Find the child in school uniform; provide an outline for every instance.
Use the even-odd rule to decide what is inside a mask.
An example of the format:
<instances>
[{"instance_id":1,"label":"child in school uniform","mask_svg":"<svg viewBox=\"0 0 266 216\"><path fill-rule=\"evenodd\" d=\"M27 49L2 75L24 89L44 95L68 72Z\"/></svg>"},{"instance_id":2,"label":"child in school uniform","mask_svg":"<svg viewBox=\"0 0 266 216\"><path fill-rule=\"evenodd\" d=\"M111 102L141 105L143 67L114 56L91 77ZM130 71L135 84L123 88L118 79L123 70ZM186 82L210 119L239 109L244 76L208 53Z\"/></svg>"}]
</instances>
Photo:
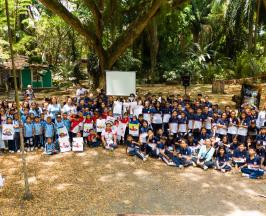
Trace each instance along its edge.
<instances>
[{"instance_id":1,"label":"child in school uniform","mask_svg":"<svg viewBox=\"0 0 266 216\"><path fill-rule=\"evenodd\" d=\"M204 116L202 114L202 110L201 108L197 108L196 114L194 114L193 129L193 133L194 139L199 140L200 132L201 129L203 124L204 118Z\"/></svg>"},{"instance_id":2,"label":"child in school uniform","mask_svg":"<svg viewBox=\"0 0 266 216\"><path fill-rule=\"evenodd\" d=\"M238 127L238 141L241 143L245 144L246 142L248 130L248 126L250 122L245 112L242 112Z\"/></svg>"},{"instance_id":3,"label":"child in school uniform","mask_svg":"<svg viewBox=\"0 0 266 216\"><path fill-rule=\"evenodd\" d=\"M157 144L156 139L152 130L150 128L147 133L147 142L145 146L146 155L148 155L156 158L158 157L157 150Z\"/></svg>"},{"instance_id":4,"label":"child in school uniform","mask_svg":"<svg viewBox=\"0 0 266 216\"><path fill-rule=\"evenodd\" d=\"M182 111L181 114L181 116L178 121L178 125L179 137L182 138L187 134L188 128L188 122L187 117L184 111Z\"/></svg>"},{"instance_id":5,"label":"child in school uniform","mask_svg":"<svg viewBox=\"0 0 266 216\"><path fill-rule=\"evenodd\" d=\"M16 149L15 150L14 136L12 140L8 140L7 142L8 146L8 149L10 153L14 153ZM14 126L13 125L13 121L11 117L7 117L6 120L6 124L8 125L12 125L13 128Z\"/></svg>"},{"instance_id":6,"label":"child in school uniform","mask_svg":"<svg viewBox=\"0 0 266 216\"><path fill-rule=\"evenodd\" d=\"M227 134L229 143L231 143L233 141L233 137L236 137L238 129L239 121L240 120L236 117L236 113L235 111L231 111L230 114L230 116L228 120L228 127Z\"/></svg>"},{"instance_id":7,"label":"child in school uniform","mask_svg":"<svg viewBox=\"0 0 266 216\"><path fill-rule=\"evenodd\" d=\"M216 158L216 163L215 165L217 170L218 170L222 172L226 172L231 170L232 168L229 162L229 156L230 155L226 154L226 150L224 146L222 146L218 148L218 152Z\"/></svg>"},{"instance_id":8,"label":"child in school uniform","mask_svg":"<svg viewBox=\"0 0 266 216\"><path fill-rule=\"evenodd\" d=\"M177 154L178 167L181 168L186 167L192 165L192 152L190 148L187 144L185 140L183 138L180 142L180 144L176 150Z\"/></svg>"},{"instance_id":9,"label":"child in school uniform","mask_svg":"<svg viewBox=\"0 0 266 216\"><path fill-rule=\"evenodd\" d=\"M138 124L139 126L139 122L136 116L133 116L130 122L128 123L131 124ZM138 135L132 135L132 136L135 142L136 140L136 143L139 139L139 132Z\"/></svg>"},{"instance_id":10,"label":"child in school uniform","mask_svg":"<svg viewBox=\"0 0 266 216\"><path fill-rule=\"evenodd\" d=\"M84 142L87 143L88 139L86 138L89 136L90 132L90 130L94 128L94 124L93 119L92 119L90 114L88 112L85 116L84 122L84 126L83 131Z\"/></svg>"},{"instance_id":11,"label":"child in school uniform","mask_svg":"<svg viewBox=\"0 0 266 216\"><path fill-rule=\"evenodd\" d=\"M83 113L81 110L79 113L78 111L79 121L79 131L83 137L84 122L84 118Z\"/></svg>"},{"instance_id":12,"label":"child in school uniform","mask_svg":"<svg viewBox=\"0 0 266 216\"><path fill-rule=\"evenodd\" d=\"M241 171L243 176L248 177L252 179L254 179L261 178L264 174L264 170L261 169L261 162L260 158L256 155L256 152L254 148L250 148L246 157L246 161L244 165L241 167Z\"/></svg>"},{"instance_id":13,"label":"child in school uniform","mask_svg":"<svg viewBox=\"0 0 266 216\"><path fill-rule=\"evenodd\" d=\"M101 141L99 137L94 129L90 129L89 132L89 134L87 138L87 144L90 145L88 146L93 148L95 147L99 147L101 143Z\"/></svg>"},{"instance_id":14,"label":"child in school uniform","mask_svg":"<svg viewBox=\"0 0 266 216\"><path fill-rule=\"evenodd\" d=\"M27 151L33 151L33 147L34 145L33 141L34 131L34 127L30 116L29 115L26 119L26 123L24 123L24 138L25 146Z\"/></svg>"},{"instance_id":15,"label":"child in school uniform","mask_svg":"<svg viewBox=\"0 0 266 216\"><path fill-rule=\"evenodd\" d=\"M224 111L224 114L223 112L221 118L218 119L217 124L217 129L216 136L218 136L218 138L222 139L223 136L227 135L228 122L227 115Z\"/></svg>"},{"instance_id":16,"label":"child in school uniform","mask_svg":"<svg viewBox=\"0 0 266 216\"><path fill-rule=\"evenodd\" d=\"M103 146L106 148L104 149L110 150L114 150L117 146L117 142L116 135L112 130L112 124L109 122L106 123L106 128L103 130L101 134Z\"/></svg>"},{"instance_id":17,"label":"child in school uniform","mask_svg":"<svg viewBox=\"0 0 266 216\"><path fill-rule=\"evenodd\" d=\"M142 145L134 141L133 136L129 134L127 137L126 144L127 148L126 149L127 154L130 156L135 156L135 155L137 156L144 161L147 160L147 156L143 153L140 150L140 145Z\"/></svg>"},{"instance_id":18,"label":"child in school uniform","mask_svg":"<svg viewBox=\"0 0 266 216\"><path fill-rule=\"evenodd\" d=\"M52 118L51 116L47 116L46 123L44 127L45 140L47 140L47 138L52 138L50 139L54 140L55 134L55 127L53 121L52 123Z\"/></svg>"},{"instance_id":19,"label":"child in school uniform","mask_svg":"<svg viewBox=\"0 0 266 216\"><path fill-rule=\"evenodd\" d=\"M67 113L63 113L62 116L62 120L63 124L66 128L69 134L70 131L71 123L71 122L68 117Z\"/></svg>"},{"instance_id":20,"label":"child in school uniform","mask_svg":"<svg viewBox=\"0 0 266 216\"><path fill-rule=\"evenodd\" d=\"M77 136L78 131L79 133L80 126L79 128L80 122L80 117L78 115L74 114L70 120L71 123L69 137L70 135L70 140L71 144L73 142L73 138Z\"/></svg>"},{"instance_id":21,"label":"child in school uniform","mask_svg":"<svg viewBox=\"0 0 266 216\"><path fill-rule=\"evenodd\" d=\"M246 159L247 153L246 149L243 143L240 143L238 146L238 148L234 150L232 157L232 164L237 168L241 167L242 166L246 163Z\"/></svg>"},{"instance_id":22,"label":"child in school uniform","mask_svg":"<svg viewBox=\"0 0 266 216\"><path fill-rule=\"evenodd\" d=\"M42 141L43 127L40 121L40 119L37 115L35 118L35 121L33 122L34 130L34 148L36 149L41 147L43 149L44 146L42 146Z\"/></svg>"},{"instance_id":23,"label":"child in school uniform","mask_svg":"<svg viewBox=\"0 0 266 216\"><path fill-rule=\"evenodd\" d=\"M171 117L169 120L169 134L173 134L174 138L178 137L177 136L178 130L178 122L179 120L177 115L178 115L177 111L175 110L174 109Z\"/></svg>"},{"instance_id":24,"label":"child in school uniform","mask_svg":"<svg viewBox=\"0 0 266 216\"><path fill-rule=\"evenodd\" d=\"M20 129L21 123L19 122L19 118L18 113L14 113L13 126L14 124L14 140L15 152L20 152Z\"/></svg>"},{"instance_id":25,"label":"child in school uniform","mask_svg":"<svg viewBox=\"0 0 266 216\"><path fill-rule=\"evenodd\" d=\"M45 149L44 153L48 155L52 155L58 153L58 149L57 151L55 144L52 139L53 138L48 137L50 138L47 138L45 145Z\"/></svg>"},{"instance_id":26,"label":"child in school uniform","mask_svg":"<svg viewBox=\"0 0 266 216\"><path fill-rule=\"evenodd\" d=\"M264 168L266 164L265 158L266 156L266 152L265 147L261 144L263 143L257 142L256 145L256 150L255 148L257 156L260 157L261 163L261 167Z\"/></svg>"}]
</instances>

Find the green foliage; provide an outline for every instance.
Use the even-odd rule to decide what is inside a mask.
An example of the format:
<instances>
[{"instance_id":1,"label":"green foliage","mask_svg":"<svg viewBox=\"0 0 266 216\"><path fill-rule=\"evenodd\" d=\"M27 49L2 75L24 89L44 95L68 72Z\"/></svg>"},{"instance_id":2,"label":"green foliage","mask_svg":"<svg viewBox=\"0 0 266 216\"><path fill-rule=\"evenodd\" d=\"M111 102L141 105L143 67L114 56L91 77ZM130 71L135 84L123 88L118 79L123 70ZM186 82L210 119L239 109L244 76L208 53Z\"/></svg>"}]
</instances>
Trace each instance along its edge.
<instances>
[{"instance_id":1,"label":"green foliage","mask_svg":"<svg viewBox=\"0 0 266 216\"><path fill-rule=\"evenodd\" d=\"M130 70L137 71L138 80L150 80L156 82L179 80L182 73L191 73L193 82L211 83L213 79L229 79L261 75L266 69L266 29L265 25L266 19L266 8L261 4L259 18L257 11L257 0L193 0L182 8L176 8L170 4L164 5L156 16L157 36L159 46L155 71L156 77L150 76L151 64L151 57L150 52L152 44L147 29L120 58L113 67L114 70ZM83 59L87 59L88 54L95 53L90 44L61 19L45 8L36 0L20 0L16 1L9 1L11 20L14 42L15 53L29 56L33 62L43 62L53 66L53 71L55 78L55 86L68 85L71 78L83 79L86 75L84 67L79 70L74 70L76 63ZM119 1L111 0L105 2L105 7L103 15L103 19L105 26L101 42L106 49L121 35L122 30L150 5L151 1L131 0ZM9 55L4 0L0 0L0 59L8 59ZM95 26L90 24L94 18L92 13L85 5L83 1L72 0L74 14L90 27L92 31L96 31ZM34 19L32 9L36 10L40 15L39 19Z\"/></svg>"}]
</instances>

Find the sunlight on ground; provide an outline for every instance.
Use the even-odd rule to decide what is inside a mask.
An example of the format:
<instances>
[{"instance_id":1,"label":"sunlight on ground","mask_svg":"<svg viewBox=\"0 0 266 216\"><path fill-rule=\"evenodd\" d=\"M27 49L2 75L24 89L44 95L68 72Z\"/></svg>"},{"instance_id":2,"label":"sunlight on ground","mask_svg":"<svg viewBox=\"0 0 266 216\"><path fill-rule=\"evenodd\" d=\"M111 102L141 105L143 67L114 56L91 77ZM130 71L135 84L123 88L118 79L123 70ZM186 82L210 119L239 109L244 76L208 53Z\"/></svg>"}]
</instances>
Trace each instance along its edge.
<instances>
[{"instance_id":1,"label":"sunlight on ground","mask_svg":"<svg viewBox=\"0 0 266 216\"><path fill-rule=\"evenodd\" d=\"M225 215L230 216L264 216L264 214L256 210L244 210L239 208L238 205L228 201L223 201L224 204L229 206L232 210L227 214ZM236 202L238 201L236 200L235 200Z\"/></svg>"},{"instance_id":2,"label":"sunlight on ground","mask_svg":"<svg viewBox=\"0 0 266 216\"><path fill-rule=\"evenodd\" d=\"M247 211L239 210L235 210L235 211L228 213L227 216L265 216L264 214L257 211Z\"/></svg>"},{"instance_id":3,"label":"sunlight on ground","mask_svg":"<svg viewBox=\"0 0 266 216\"><path fill-rule=\"evenodd\" d=\"M141 177L150 175L151 173L145 170L141 169L138 169L134 171L133 174L137 176L140 176Z\"/></svg>"},{"instance_id":4,"label":"sunlight on ground","mask_svg":"<svg viewBox=\"0 0 266 216\"><path fill-rule=\"evenodd\" d=\"M56 185L53 187L57 190L65 190L69 187L73 185L71 184L65 183L61 183L61 184Z\"/></svg>"}]
</instances>

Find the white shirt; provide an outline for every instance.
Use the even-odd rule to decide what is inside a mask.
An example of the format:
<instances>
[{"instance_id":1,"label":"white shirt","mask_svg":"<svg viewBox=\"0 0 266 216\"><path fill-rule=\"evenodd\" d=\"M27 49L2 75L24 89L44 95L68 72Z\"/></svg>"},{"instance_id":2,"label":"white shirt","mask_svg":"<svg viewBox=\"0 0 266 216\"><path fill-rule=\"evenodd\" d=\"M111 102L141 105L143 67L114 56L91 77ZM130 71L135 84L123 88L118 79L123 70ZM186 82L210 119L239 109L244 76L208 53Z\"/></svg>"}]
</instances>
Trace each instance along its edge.
<instances>
[{"instance_id":1,"label":"white shirt","mask_svg":"<svg viewBox=\"0 0 266 216\"><path fill-rule=\"evenodd\" d=\"M67 104L66 103L63 107L63 111L62 109L63 113L67 113L68 115L71 114L77 114L76 106L72 105L71 106Z\"/></svg>"},{"instance_id":2,"label":"white shirt","mask_svg":"<svg viewBox=\"0 0 266 216\"><path fill-rule=\"evenodd\" d=\"M104 129L101 133L101 136L104 137L107 144L110 144L114 142L114 137L115 133L112 129L110 132L108 132L105 130Z\"/></svg>"},{"instance_id":3,"label":"white shirt","mask_svg":"<svg viewBox=\"0 0 266 216\"><path fill-rule=\"evenodd\" d=\"M122 113L122 107L123 103L119 101L114 101L113 108L113 112L114 114L118 114L121 115Z\"/></svg>"},{"instance_id":4,"label":"white shirt","mask_svg":"<svg viewBox=\"0 0 266 216\"><path fill-rule=\"evenodd\" d=\"M81 95L85 94L86 90L85 88L79 88L78 90L77 88L76 95L78 97Z\"/></svg>"},{"instance_id":5,"label":"white shirt","mask_svg":"<svg viewBox=\"0 0 266 216\"><path fill-rule=\"evenodd\" d=\"M257 127L260 128L263 126L264 126L264 124L266 120L266 110L263 110L259 112L258 117L256 123Z\"/></svg>"}]
</instances>

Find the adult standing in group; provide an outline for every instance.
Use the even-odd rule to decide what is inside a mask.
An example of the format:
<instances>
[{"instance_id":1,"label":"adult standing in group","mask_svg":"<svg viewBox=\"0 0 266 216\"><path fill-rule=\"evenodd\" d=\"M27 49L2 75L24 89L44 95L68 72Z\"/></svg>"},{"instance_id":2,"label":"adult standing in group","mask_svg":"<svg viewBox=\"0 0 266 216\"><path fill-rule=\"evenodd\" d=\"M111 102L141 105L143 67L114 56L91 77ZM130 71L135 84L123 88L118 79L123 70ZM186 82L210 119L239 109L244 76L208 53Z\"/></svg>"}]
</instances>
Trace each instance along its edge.
<instances>
[{"instance_id":1,"label":"adult standing in group","mask_svg":"<svg viewBox=\"0 0 266 216\"><path fill-rule=\"evenodd\" d=\"M82 95L84 95L84 97L87 91L85 88L84 89L80 83L78 83L77 86L76 95L78 103L80 99L81 94Z\"/></svg>"},{"instance_id":2,"label":"adult standing in group","mask_svg":"<svg viewBox=\"0 0 266 216\"><path fill-rule=\"evenodd\" d=\"M61 113L61 106L59 102L58 104L58 100L57 97L53 96L51 99L50 105L49 103L47 110L48 108L48 113L51 117L53 122L55 120L56 116L56 115Z\"/></svg>"},{"instance_id":3,"label":"adult standing in group","mask_svg":"<svg viewBox=\"0 0 266 216\"><path fill-rule=\"evenodd\" d=\"M77 108L73 102L72 98L69 97L67 100L66 104L63 106L62 112L67 114L68 115L78 114L77 113Z\"/></svg>"}]
</instances>

